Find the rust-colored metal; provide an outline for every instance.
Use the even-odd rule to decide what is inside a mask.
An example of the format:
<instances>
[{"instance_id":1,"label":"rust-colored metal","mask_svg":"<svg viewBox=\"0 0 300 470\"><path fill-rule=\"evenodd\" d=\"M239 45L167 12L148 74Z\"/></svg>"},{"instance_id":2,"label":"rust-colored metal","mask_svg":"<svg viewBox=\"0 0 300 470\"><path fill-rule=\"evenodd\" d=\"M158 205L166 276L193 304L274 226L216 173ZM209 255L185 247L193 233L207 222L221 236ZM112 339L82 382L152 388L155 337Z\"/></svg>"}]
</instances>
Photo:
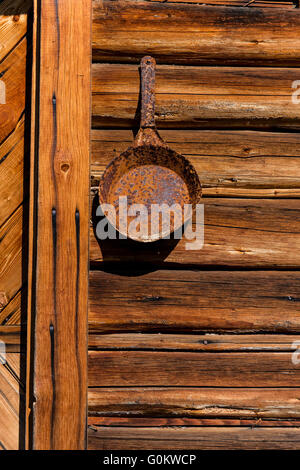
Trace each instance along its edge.
<instances>
[{"instance_id":1,"label":"rust-colored metal","mask_svg":"<svg viewBox=\"0 0 300 470\"><path fill-rule=\"evenodd\" d=\"M105 211L109 221L122 235L139 241L146 242L154 241L165 237L182 226L183 217L185 204L190 204L194 210L201 197L201 187L198 176L194 168L186 158L169 148L159 135L156 129L155 120L155 67L156 63L154 58L147 56L141 60L141 118L140 129L131 147L110 162L100 180L99 195L100 203L105 210L104 204L110 204L114 206L116 213L116 220L110 212ZM154 209L154 205L164 208L173 206L170 215L170 223L165 226L162 216ZM127 220L121 217L121 206L122 196L126 196L128 213ZM139 212L134 212L130 214L130 210L139 208L135 204L143 205L147 210L141 208ZM130 226L131 222L135 224L137 229L132 233Z\"/></svg>"}]
</instances>

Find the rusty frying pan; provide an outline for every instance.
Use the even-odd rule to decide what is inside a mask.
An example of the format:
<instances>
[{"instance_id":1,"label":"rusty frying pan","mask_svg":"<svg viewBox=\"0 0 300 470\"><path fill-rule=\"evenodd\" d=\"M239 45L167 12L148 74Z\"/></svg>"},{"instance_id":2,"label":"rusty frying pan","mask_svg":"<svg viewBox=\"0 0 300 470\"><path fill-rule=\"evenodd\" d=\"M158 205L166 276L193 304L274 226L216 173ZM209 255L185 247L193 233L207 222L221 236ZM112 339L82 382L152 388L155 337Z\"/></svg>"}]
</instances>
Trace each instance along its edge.
<instances>
[{"instance_id":1,"label":"rusty frying pan","mask_svg":"<svg viewBox=\"0 0 300 470\"><path fill-rule=\"evenodd\" d=\"M193 212L201 197L201 186L195 169L187 159L169 148L159 135L156 129L155 120L155 69L156 63L154 58L147 56L141 59L141 116L140 129L131 147L110 162L100 180L99 193L99 200L102 207L108 203L115 208L116 217L112 216L110 211L106 212L109 222L124 236L138 241L149 242L166 237L183 225L183 217L185 204L190 204ZM142 205L147 209L139 213L140 221L138 229L133 234L130 230L130 223L134 220L129 208L136 204ZM170 224L165 226L161 216L153 209L154 205L176 207L178 211L171 212L169 218ZM127 196L127 222L120 218L121 207L120 200L124 201L124 196Z\"/></svg>"}]
</instances>

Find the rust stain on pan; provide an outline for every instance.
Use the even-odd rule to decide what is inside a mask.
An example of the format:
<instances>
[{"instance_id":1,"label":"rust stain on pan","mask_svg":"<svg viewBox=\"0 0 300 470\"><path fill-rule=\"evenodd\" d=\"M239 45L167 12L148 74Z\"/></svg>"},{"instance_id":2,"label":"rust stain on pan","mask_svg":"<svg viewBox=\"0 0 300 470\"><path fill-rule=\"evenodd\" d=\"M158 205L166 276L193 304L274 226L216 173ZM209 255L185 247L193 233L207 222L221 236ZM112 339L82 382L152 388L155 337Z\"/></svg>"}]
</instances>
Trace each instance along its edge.
<instances>
[{"instance_id":1,"label":"rust stain on pan","mask_svg":"<svg viewBox=\"0 0 300 470\"><path fill-rule=\"evenodd\" d=\"M194 210L201 197L201 186L195 169L186 158L169 148L159 135L155 126L155 60L151 57L144 57L141 62L142 87L141 127L132 146L113 160L107 167L100 181L99 196L100 204L109 203L115 207L117 216L116 223L108 217L111 223L124 235L128 236L128 232L119 225L119 197L126 196L128 209L135 204L143 204L147 209L146 217L148 224L145 231L140 228L140 234L130 238L145 242L153 241L168 235L183 224L177 221L183 219L184 205L191 204ZM166 204L170 207L176 205L178 215L175 210L171 213L169 230L167 234L162 228L162 220L155 221L150 211L154 204L159 205ZM152 223L158 222L159 229L151 234L150 214ZM129 216L127 223L127 227L133 218Z\"/></svg>"}]
</instances>

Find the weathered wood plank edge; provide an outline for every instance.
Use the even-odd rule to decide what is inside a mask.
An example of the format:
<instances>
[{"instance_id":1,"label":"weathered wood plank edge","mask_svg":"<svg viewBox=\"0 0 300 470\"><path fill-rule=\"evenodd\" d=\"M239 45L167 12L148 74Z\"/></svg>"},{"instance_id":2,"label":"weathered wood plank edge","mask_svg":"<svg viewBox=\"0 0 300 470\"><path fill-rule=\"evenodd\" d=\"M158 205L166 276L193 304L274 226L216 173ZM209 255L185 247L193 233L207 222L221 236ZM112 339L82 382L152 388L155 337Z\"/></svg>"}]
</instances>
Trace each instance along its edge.
<instances>
[{"instance_id":1,"label":"weathered wood plank edge","mask_svg":"<svg viewBox=\"0 0 300 470\"><path fill-rule=\"evenodd\" d=\"M95 416L89 415L88 422L90 429L93 430L93 427L105 427L109 426L116 427L121 426L136 427L140 428L145 427L176 427L181 426L188 427L219 426L264 427L300 427L300 420L293 418L256 418L250 419L242 418L238 419L228 418L220 418L216 417L208 418L173 417L131 417L101 416Z\"/></svg>"},{"instance_id":2,"label":"weathered wood plank edge","mask_svg":"<svg viewBox=\"0 0 300 470\"><path fill-rule=\"evenodd\" d=\"M232 6L244 8L270 8L289 9L298 8L298 0L288 1L282 1L256 0L252 1L246 0L210 0L206 1L194 0L144 0L144 1L156 3L164 3L173 4L171 3L180 4L195 4L211 6L232 7Z\"/></svg>"},{"instance_id":3,"label":"weathered wood plank edge","mask_svg":"<svg viewBox=\"0 0 300 470\"><path fill-rule=\"evenodd\" d=\"M100 383L107 388L116 384L120 386L181 386L186 387L190 386L201 387L272 387L294 387L299 389L300 383L299 364L292 361L292 354L284 352L249 352L245 353L237 352L224 352L220 353L208 352L188 352L136 351L89 351L89 386L95 387Z\"/></svg>"},{"instance_id":4,"label":"weathered wood plank edge","mask_svg":"<svg viewBox=\"0 0 300 470\"><path fill-rule=\"evenodd\" d=\"M282 34L286 34L290 38L297 29L299 18L299 9L282 9L278 18L276 9L268 8L247 8L206 5L151 2L117 2L103 1L94 3L93 39L93 60L102 62L107 61L136 63L145 52L145 41L147 41L147 53L155 56L160 61L171 64L176 63L202 64L251 65L280 66L284 65L295 66L299 61L299 44L293 43L293 54L287 43L285 51L278 46L280 39L271 32L280 30L280 22L284 22L284 27L281 26L281 45L283 45ZM240 34L240 24L250 26L245 30L247 34ZM220 55L219 43L225 40L225 44ZM191 33L196 35L197 41L190 41ZM208 33L213 24L213 37ZM134 19L131 18L131 13L134 8ZM118 30L118 35L111 34ZM143 28L147 33L142 35ZM170 32L170 22L173 27ZM287 25L291 29L287 32ZM228 31L230 30L230 42ZM120 40L122 47L120 51ZM255 28L250 27L255 24Z\"/></svg>"},{"instance_id":5,"label":"weathered wood plank edge","mask_svg":"<svg viewBox=\"0 0 300 470\"><path fill-rule=\"evenodd\" d=\"M268 388L260 387L244 388L220 387L216 388L204 387L123 387L98 388L92 387L88 390L89 416L100 417L161 417L238 418L271 418L300 419L300 413L299 388Z\"/></svg>"},{"instance_id":6,"label":"weathered wood plank edge","mask_svg":"<svg viewBox=\"0 0 300 470\"><path fill-rule=\"evenodd\" d=\"M227 450L231 449L238 450L292 450L300 449L300 428L296 428L274 427L275 428L245 427L210 427L206 426L200 427L181 427L177 428L173 427L154 428L150 427L140 427L134 428L133 427L101 427L89 429L89 450L138 450L142 448L144 450L176 450L176 449Z\"/></svg>"},{"instance_id":7,"label":"weathered wood plank edge","mask_svg":"<svg viewBox=\"0 0 300 470\"><path fill-rule=\"evenodd\" d=\"M88 245L88 194L90 111L90 64L91 0L83 0L80 10L73 0L65 0L59 3L54 0L35 0L35 10L32 119L31 148L31 164L30 250L29 279L30 283L29 308L31 315L28 339L28 367L27 394L28 398L27 447L43 450L57 449L62 450L85 449L87 445L86 423L87 411L87 357ZM62 248L72 246L73 256L66 256ZM64 334L67 326L69 335ZM67 278L69 288L64 284ZM61 374L62 367L66 373ZM43 289L47 284L47 292ZM46 261L47 269L43 265Z\"/></svg>"},{"instance_id":8,"label":"weathered wood plank edge","mask_svg":"<svg viewBox=\"0 0 300 470\"><path fill-rule=\"evenodd\" d=\"M127 276L131 271L120 271L120 265L116 271L107 272L90 271L90 290L89 329L90 333L147 333L156 332L172 334L187 332L195 334L230 332L258 333L262 334L275 333L299 334L300 327L297 303L299 296L296 289L299 271L242 269L202 269L160 270L156 268L153 272L141 271L137 277ZM101 286L101 297L99 297L99 286ZM189 315L185 314L188 305Z\"/></svg>"},{"instance_id":9,"label":"weathered wood plank edge","mask_svg":"<svg viewBox=\"0 0 300 470\"><path fill-rule=\"evenodd\" d=\"M249 352L291 352L299 350L299 358L300 356L300 335L295 335L269 334L265 335L259 334L235 334L237 335L225 334L221 335L215 334L198 335L192 334L160 334L134 333L112 334L104 334L89 333L89 350L128 350L146 350L155 351L159 350L170 351L221 351L232 352L236 351L248 353ZM1 326L0 328L0 339L1 337Z\"/></svg>"},{"instance_id":10,"label":"weathered wood plank edge","mask_svg":"<svg viewBox=\"0 0 300 470\"><path fill-rule=\"evenodd\" d=\"M96 235L99 218L95 217L95 211L98 204L97 196L94 197L90 231L90 258L92 271L95 272L97 268L109 271L109 267L118 262L120 272L123 265L130 269L129 263L133 262L140 265L162 266L172 268L190 265L190 269L205 268L212 269L213 265L223 269L230 267L243 269L248 268L260 270L264 268L268 270L286 269L299 270L300 258L297 251L291 251L291 246L297 246L299 242L299 200L295 199L225 198L204 198L200 201L204 204L204 245L200 250L186 249L186 240L164 240L150 244L142 244L134 243L129 240L97 240Z\"/></svg>"}]
</instances>

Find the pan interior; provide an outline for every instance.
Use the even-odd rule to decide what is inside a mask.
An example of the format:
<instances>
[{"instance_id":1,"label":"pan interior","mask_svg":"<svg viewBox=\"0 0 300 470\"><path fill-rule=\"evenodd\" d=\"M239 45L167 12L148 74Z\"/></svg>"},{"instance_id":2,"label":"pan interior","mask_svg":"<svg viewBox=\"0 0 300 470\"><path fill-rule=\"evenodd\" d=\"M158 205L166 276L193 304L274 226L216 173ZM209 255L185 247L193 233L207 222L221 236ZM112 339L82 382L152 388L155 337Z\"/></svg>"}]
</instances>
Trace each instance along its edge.
<instances>
[{"instance_id":1,"label":"pan interior","mask_svg":"<svg viewBox=\"0 0 300 470\"><path fill-rule=\"evenodd\" d=\"M139 213L140 227L140 234L129 237L141 241L151 241L156 240L171 233L182 225L185 204L194 204L195 200L194 196L196 192L195 177L190 170L190 166L188 161L168 148L140 147L134 149L130 149L112 161L104 174L100 188L102 202L108 203L115 207L116 215L116 228L124 235L124 230L120 229L120 203L126 196L127 212L126 227L134 218L135 211L131 212L133 208L137 209L139 204L144 207ZM157 208L163 208L159 214ZM153 227L158 227L156 231L153 232ZM168 219L169 227L165 227Z\"/></svg>"},{"instance_id":2,"label":"pan interior","mask_svg":"<svg viewBox=\"0 0 300 470\"><path fill-rule=\"evenodd\" d=\"M189 193L188 188L185 182L176 172L169 168L157 165L150 164L133 167L123 174L118 181L110 191L110 199L112 204L117 208L119 196L127 196L128 207L134 204L144 204L149 212L152 204L166 204L170 206L175 203L182 205L189 202Z\"/></svg>"}]
</instances>

